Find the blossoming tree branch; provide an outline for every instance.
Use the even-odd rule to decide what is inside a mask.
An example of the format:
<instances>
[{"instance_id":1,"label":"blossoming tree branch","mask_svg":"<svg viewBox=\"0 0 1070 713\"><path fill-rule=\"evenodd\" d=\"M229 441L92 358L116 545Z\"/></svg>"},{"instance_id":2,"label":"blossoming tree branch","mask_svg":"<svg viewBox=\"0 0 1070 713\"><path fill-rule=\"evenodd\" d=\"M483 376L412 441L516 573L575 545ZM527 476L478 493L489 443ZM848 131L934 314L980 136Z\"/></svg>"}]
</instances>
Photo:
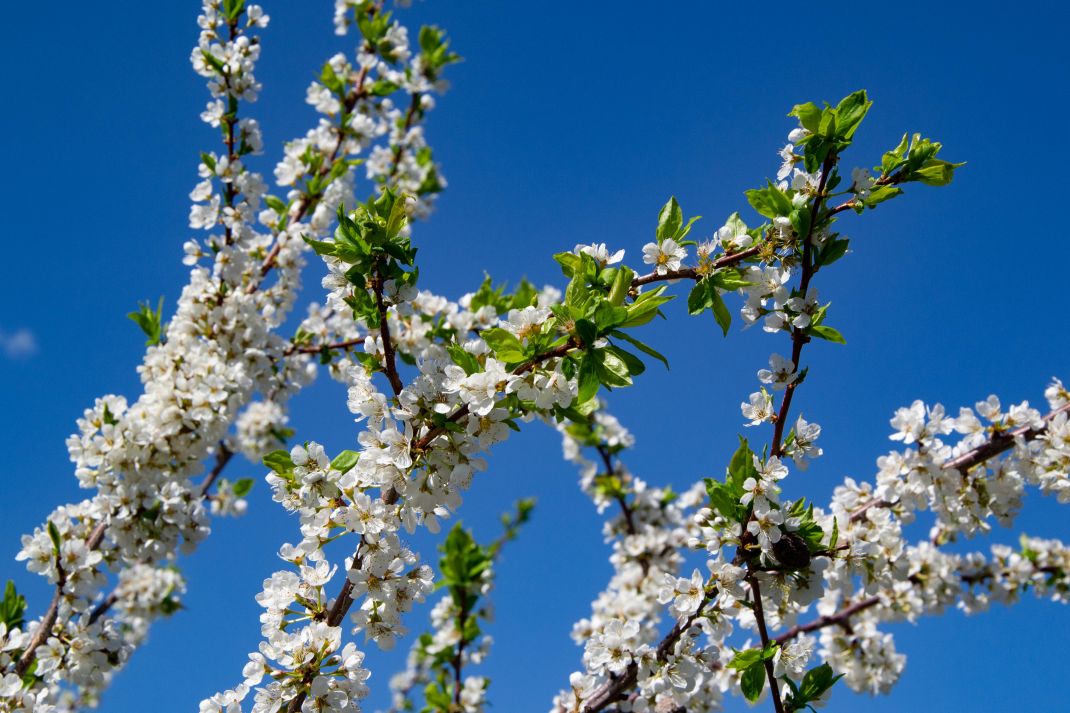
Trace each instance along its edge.
<instances>
[{"instance_id":1,"label":"blossoming tree branch","mask_svg":"<svg viewBox=\"0 0 1070 713\"><path fill-rule=\"evenodd\" d=\"M674 198L663 204L639 263L625 263L625 246L583 245L557 254L564 290L521 282L511 291L487 281L456 300L420 289L420 273L449 267L418 264L414 233L446 185L423 130L456 56L441 29L427 26L412 34L380 0L336 0L336 32L359 34L355 54L329 57L306 96L321 116L316 126L284 146L273 188L244 163L265 148L254 112L264 10L241 0L205 0L191 60L211 94L201 118L220 132L220 143L202 152L188 223L202 235L184 244L191 275L171 316L147 303L130 316L148 336L139 396L101 396L84 414L67 444L85 500L57 507L23 542L17 559L50 582L51 600L28 603L9 582L0 609L0 710L53 712L92 706L162 616L179 615L186 585L177 562L209 534L212 517L241 514L253 480L225 477L236 453L264 464L275 503L295 516L293 531L277 544L282 569L263 573L261 639L235 667L232 689L205 693L200 711L359 711L371 683L362 652L369 646L391 647L417 627L406 670L376 676L391 683L393 711L484 712L494 691L478 668L490 651L486 625L497 557L532 516L532 502L522 499L497 533L473 533L456 523L443 536L439 554L411 550L406 536L455 518L495 444L539 422L557 429L611 540L613 576L572 633L583 652L548 709L562 713L715 711L734 695L781 713L813 709L839 689L886 693L901 675L905 659L882 626L958 608L972 613L1031 593L1065 603L1070 599L1070 552L1064 543L1021 536L1020 545L961 555L945 545L1014 523L1028 488L1070 503L1070 394L1057 379L1045 387L1043 408L986 399L953 412L915 400L890 421L899 448L879 457L873 482L845 479L827 503L781 498L784 479L819 462L821 426L804 418L808 353L845 343L819 287L825 272L849 264L844 224L913 189L947 185L959 165L940 158L941 144L911 133L864 169L845 169L852 141L872 106L864 90L827 105L796 104L777 177L746 193L746 203L703 239ZM607 409L606 392L632 386L666 358L643 340L643 327L677 296L699 317L680 329L762 325L773 353L742 400L739 447L723 455L724 473L679 493L643 480L626 466L632 435ZM353 449L333 454L288 427L287 404L322 368L344 385L357 423ZM322 261L322 288L296 332L283 332L309 255ZM928 537L913 543L903 529L924 511L933 523Z\"/></svg>"}]
</instances>

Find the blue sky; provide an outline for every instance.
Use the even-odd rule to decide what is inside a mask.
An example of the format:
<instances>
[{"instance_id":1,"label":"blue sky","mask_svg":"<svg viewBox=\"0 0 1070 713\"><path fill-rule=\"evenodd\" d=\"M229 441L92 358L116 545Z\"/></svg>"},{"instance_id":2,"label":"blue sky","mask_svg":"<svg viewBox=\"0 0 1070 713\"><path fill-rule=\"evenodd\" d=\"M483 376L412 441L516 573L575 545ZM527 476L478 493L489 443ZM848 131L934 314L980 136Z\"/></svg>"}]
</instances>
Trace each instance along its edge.
<instances>
[{"instance_id":1,"label":"blue sky","mask_svg":"<svg viewBox=\"0 0 1070 713\"><path fill-rule=\"evenodd\" d=\"M741 193L774 173L794 102L837 98L865 86L876 103L844 163L870 166L908 130L944 141L946 158L969 161L948 189L909 187L906 195L868 215L843 221L855 252L817 280L847 346L815 345L804 354L811 371L795 402L806 417L823 424L825 457L788 487L822 500L845 475L872 479L875 458L890 448L888 418L916 397L957 408L996 392L1006 403L1026 398L1039 405L1049 377L1069 378L1062 184L1070 85L1063 33L1070 14L1056 3L872 3L807 14L799 4L630 3L545 4L417 1L404 18L444 25L465 62L448 70L454 86L430 118L429 135L450 185L432 221L416 230L423 286L454 297L475 288L485 271L500 279L562 283L550 254L581 242L606 241L637 259L662 203L674 193L705 235L745 203ZM171 307L186 277L181 248L199 151L218 148L217 134L198 120L208 95L188 62L199 2L79 3L50 2L48 17L28 2L7 8L0 41L6 110L0 114L8 255L0 284L0 429L4 435L7 497L0 522L0 572L28 592L34 616L46 607L48 590L14 561L19 535L39 524L56 503L80 498L63 443L83 409L104 392L136 396L143 337L124 315L140 300L164 295ZM497 535L496 515L521 496L539 497L535 518L498 567L496 646L486 667L496 711L542 712L580 658L567 633L610 575L600 521L562 460L557 435L536 425L495 450L490 469L467 495L460 515L485 540ZM246 655L259 641L255 592L277 565L273 551L297 530L259 482L244 520L216 522L213 535L184 566L189 579L188 610L160 624L104 698L104 711L190 711L203 696L236 683ZM723 339L707 314L694 324L678 302L643 338L670 357L671 372L652 367L637 389L614 393L612 409L639 439L628 465L651 483L678 486L722 471L741 426L739 409L771 351L786 351L785 341L752 329ZM1070 636L1070 611L1029 600L970 619L956 613L893 629L910 660L892 697L870 700L840 692L828 710L970 709L1047 711L1059 708L1065 663L1048 645ZM251 112L263 125L268 152L259 167L268 176L282 141L303 134L314 119L303 90L324 59L356 42L332 35L330 2L267 2L271 20L258 73L266 88ZM295 402L292 423L300 437L320 440L332 451L354 446L357 432L338 388L324 377ZM1070 539L1065 510L1031 492L1015 531L996 530L990 540L1014 544L1018 532ZM403 653L371 654L374 709ZM262 476L262 467L240 461L231 475ZM310 300L320 296L315 266L307 281Z\"/></svg>"}]
</instances>

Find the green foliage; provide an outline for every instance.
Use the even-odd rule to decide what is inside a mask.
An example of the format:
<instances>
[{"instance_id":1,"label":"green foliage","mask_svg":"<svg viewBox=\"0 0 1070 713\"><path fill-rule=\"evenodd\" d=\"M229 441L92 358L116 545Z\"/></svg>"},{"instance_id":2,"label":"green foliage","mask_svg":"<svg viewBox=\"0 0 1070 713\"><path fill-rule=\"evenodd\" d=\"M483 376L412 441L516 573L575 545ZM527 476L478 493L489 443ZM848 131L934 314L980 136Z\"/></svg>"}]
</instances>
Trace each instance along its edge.
<instances>
[{"instance_id":1,"label":"green foliage","mask_svg":"<svg viewBox=\"0 0 1070 713\"><path fill-rule=\"evenodd\" d=\"M743 485L747 478L757 478L757 471L754 465L754 454L745 438L739 437L740 445L734 453L726 470L725 482L720 482L712 478L705 479L707 493L710 499L711 507L723 517L732 522L745 523L749 514L749 508L739 502L745 492Z\"/></svg>"},{"instance_id":2,"label":"green foliage","mask_svg":"<svg viewBox=\"0 0 1070 713\"><path fill-rule=\"evenodd\" d=\"M245 0L223 0L223 14L226 19L231 22L236 22L245 9Z\"/></svg>"},{"instance_id":3,"label":"green foliage","mask_svg":"<svg viewBox=\"0 0 1070 713\"><path fill-rule=\"evenodd\" d=\"M872 105L864 90L859 90L842 99L835 108L826 104L824 108L818 108L813 102L794 106L789 115L798 118L803 127L811 133L797 143L804 148L804 166L806 171L812 173L818 171L830 156L834 156L848 147L851 143L853 136Z\"/></svg>"},{"instance_id":4,"label":"green foliage","mask_svg":"<svg viewBox=\"0 0 1070 713\"><path fill-rule=\"evenodd\" d=\"M352 450L344 450L331 461L330 468L344 474L353 468L357 463L359 459L359 453Z\"/></svg>"},{"instance_id":5,"label":"green foliage","mask_svg":"<svg viewBox=\"0 0 1070 713\"><path fill-rule=\"evenodd\" d=\"M771 642L763 648L754 648L736 652L732 659L728 662L728 667L742 672L740 684L742 692L748 701L753 702L759 698L764 688L766 680L765 662L772 659L779 647L776 642Z\"/></svg>"},{"instance_id":6,"label":"green foliage","mask_svg":"<svg viewBox=\"0 0 1070 713\"><path fill-rule=\"evenodd\" d=\"M263 464L279 475L284 477L288 477L292 476L295 466L288 451L279 449L271 452L264 456L262 460Z\"/></svg>"},{"instance_id":7,"label":"green foliage","mask_svg":"<svg viewBox=\"0 0 1070 713\"><path fill-rule=\"evenodd\" d=\"M788 684L790 691L784 702L786 710L791 713L805 709L815 710L812 704L821 700L824 695L842 678L844 674L834 675L830 666L826 663L812 669L805 674L799 685L786 676L783 680Z\"/></svg>"},{"instance_id":8,"label":"green foliage","mask_svg":"<svg viewBox=\"0 0 1070 713\"><path fill-rule=\"evenodd\" d=\"M746 198L756 212L763 216L771 219L780 216L789 216L793 210L793 206L791 200L785 192L779 189L776 185L769 181L766 187L761 189L753 189L745 191Z\"/></svg>"},{"instance_id":9,"label":"green foliage","mask_svg":"<svg viewBox=\"0 0 1070 713\"><path fill-rule=\"evenodd\" d=\"M0 623L3 623L8 631L17 628L21 628L25 620L24 617L27 606L25 598L17 592L14 582L8 579L5 589L3 599L0 603Z\"/></svg>"},{"instance_id":10,"label":"green foliage","mask_svg":"<svg viewBox=\"0 0 1070 713\"><path fill-rule=\"evenodd\" d=\"M235 497L241 498L246 496L251 490L254 484L254 480L251 478L243 478L234 482L231 488L231 491Z\"/></svg>"},{"instance_id":11,"label":"green foliage","mask_svg":"<svg viewBox=\"0 0 1070 713\"><path fill-rule=\"evenodd\" d=\"M508 286L504 283L494 287L490 275L486 275L479 289L473 295L469 306L471 310L475 311L485 306L493 306L499 316L504 316L511 310L532 306L537 303L538 293L534 286L524 278L512 293L506 292Z\"/></svg>"},{"instance_id":12,"label":"green foliage","mask_svg":"<svg viewBox=\"0 0 1070 713\"><path fill-rule=\"evenodd\" d=\"M350 266L344 276L355 288L345 302L351 307L355 318L362 319L371 327L379 328L381 318L375 293L388 281L394 281L398 287L417 284L418 272L414 265L416 250L402 230L407 221L406 199L387 188L380 193L379 197L360 206L351 215L347 215L340 206L338 213L339 224L332 241L321 241L305 238L306 242L319 254L333 256Z\"/></svg>"},{"instance_id":13,"label":"green foliage","mask_svg":"<svg viewBox=\"0 0 1070 713\"><path fill-rule=\"evenodd\" d=\"M166 327L162 320L162 308L164 299L161 295L155 311L148 302L139 303L138 311L128 313L128 318L135 322L147 336L146 346L160 344L163 340Z\"/></svg>"},{"instance_id":14,"label":"green foliage","mask_svg":"<svg viewBox=\"0 0 1070 713\"><path fill-rule=\"evenodd\" d=\"M480 335L491 349L499 360L507 364L518 364L526 360L528 354L524 346L514 334L503 328L492 328L481 331Z\"/></svg>"},{"instance_id":15,"label":"green foliage","mask_svg":"<svg viewBox=\"0 0 1070 713\"><path fill-rule=\"evenodd\" d=\"M881 164L873 169L882 176L890 176L895 184L916 181L927 185L938 186L948 185L953 178L955 169L966 164L962 163L953 163L936 158L942 147L941 143L923 137L918 133L914 133L908 144L908 135L904 134L898 146L883 155Z\"/></svg>"},{"instance_id":16,"label":"green foliage","mask_svg":"<svg viewBox=\"0 0 1070 713\"><path fill-rule=\"evenodd\" d=\"M61 537L57 527L50 519L47 524L47 531L53 546L53 553L56 558L59 558L61 547Z\"/></svg>"},{"instance_id":17,"label":"green foliage","mask_svg":"<svg viewBox=\"0 0 1070 713\"><path fill-rule=\"evenodd\" d=\"M707 309L712 310L715 320L726 337L731 324L731 314L720 293L716 276L699 279L690 292L688 299L688 310L691 315L699 315Z\"/></svg>"},{"instance_id":18,"label":"green foliage","mask_svg":"<svg viewBox=\"0 0 1070 713\"><path fill-rule=\"evenodd\" d=\"M460 56L455 53L449 51L449 43L443 30L435 26L422 26L419 32L418 39L421 52L425 62L424 67L430 79L434 80L442 68L449 64L460 61Z\"/></svg>"}]
</instances>

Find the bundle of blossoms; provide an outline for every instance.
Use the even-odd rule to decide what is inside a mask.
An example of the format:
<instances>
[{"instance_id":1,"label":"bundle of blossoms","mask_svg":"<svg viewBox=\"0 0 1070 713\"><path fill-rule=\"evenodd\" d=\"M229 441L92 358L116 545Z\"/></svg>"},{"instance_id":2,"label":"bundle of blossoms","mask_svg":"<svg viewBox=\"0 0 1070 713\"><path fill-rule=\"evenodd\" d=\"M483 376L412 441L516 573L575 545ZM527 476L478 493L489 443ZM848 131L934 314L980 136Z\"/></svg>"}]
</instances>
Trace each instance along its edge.
<instances>
[{"instance_id":1,"label":"bundle of blossoms","mask_svg":"<svg viewBox=\"0 0 1070 713\"><path fill-rule=\"evenodd\" d=\"M956 412L915 400L890 420L897 449L879 457L872 481L843 480L829 502L783 498L785 480L822 458L821 426L798 413L808 344L845 342L818 287L824 270L840 267L851 246L840 225L916 188L947 185L960 165L940 159L940 143L908 133L869 169L845 170L843 160L872 105L864 90L827 105L797 104L775 179L745 193L746 203L703 238L674 198L663 204L645 246L580 245L552 256L563 273L560 287L520 283L511 291L487 281L456 299L422 290L416 257L415 223L428 217L446 183L423 130L455 55L442 29L426 26L412 34L380 0L336 1L336 32L357 34L355 53L328 58L306 96L321 118L307 134L285 144L272 187L244 161L265 149L257 120L247 115L261 86L254 73L268 14L243 0L204 0L192 61L211 94L201 119L220 130L222 145L202 153L188 223L201 234L183 246L190 277L171 316L147 304L131 316L148 336L138 396L104 395L85 411L67 445L85 500L56 507L23 542L17 559L52 585L52 601L27 603L10 582L0 607L0 710L48 713L94 706L161 616L179 615L186 584L177 563L210 534L212 518L243 513L253 480L224 477L236 454L263 464L274 501L294 516L295 530L275 544L282 569L263 573L261 635L245 661L234 661L234 687L204 696L201 712L359 711L374 681L393 690L392 710L479 713L488 708L492 688L478 668L492 649L487 635L496 560L532 515L532 502L520 500L497 537L482 543L454 520L495 445L538 422L555 428L604 524L614 574L572 633L581 650L576 669L547 707L555 713L716 711L730 695L767 703L778 713L816 708L838 690L887 693L899 678L906 662L884 625L958 609L972 613L1031 594L1064 603L1070 600L1070 550L1062 542L1022 536L1019 545L969 553L947 546L1014 523L1030 488L1070 504L1070 393L1058 379L1047 385L1041 408L988 398ZM641 339L643 328L675 296L729 334L735 319L780 341L741 399L740 445L723 456L724 472L678 493L642 480L625 463L634 437L608 410L607 391L632 386L664 357ZM353 449L334 453L288 428L287 405L322 370L344 385L354 422ZM413 641L405 670L370 677L363 650L404 640L415 620L431 622ZM319 256L323 291L296 330L284 331L308 258ZM416 552L408 541L419 528L442 534L438 553ZM904 533L922 512L933 524L920 542ZM339 540L350 554L343 559L326 551ZM708 329L706 319L681 328Z\"/></svg>"}]
</instances>

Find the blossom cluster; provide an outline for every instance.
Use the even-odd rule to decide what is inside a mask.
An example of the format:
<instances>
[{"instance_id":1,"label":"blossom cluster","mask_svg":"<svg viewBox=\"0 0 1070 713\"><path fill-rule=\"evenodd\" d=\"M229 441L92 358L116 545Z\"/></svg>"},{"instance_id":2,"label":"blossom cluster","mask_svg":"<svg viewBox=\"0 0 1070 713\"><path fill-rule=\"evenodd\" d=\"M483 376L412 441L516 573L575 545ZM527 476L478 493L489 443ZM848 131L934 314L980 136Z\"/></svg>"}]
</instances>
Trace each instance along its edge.
<instances>
[{"instance_id":1,"label":"blossom cluster","mask_svg":"<svg viewBox=\"0 0 1070 713\"><path fill-rule=\"evenodd\" d=\"M52 605L38 621L24 620L25 603L10 586L0 607L0 710L50 712L91 705L158 618L178 611L187 585L174 563L209 533L210 515L242 514L252 480L220 477L236 453L265 464L272 498L298 521L258 594L262 639L244 665L238 685L202 700L201 712L358 711L370 691L361 643L391 649L410 632L405 618L435 590L436 573L405 540L422 527L435 534L457 514L492 448L536 419L556 426L598 512L612 511L604 527L613 577L571 633L582 649L581 667L551 704L555 713L714 711L726 695L771 699L777 713L820 706L840 679L856 691L887 692L901 674L906 660L882 625L958 608L971 613L1033 593L1062 603L1070 602L1070 548L1058 541L1022 536L1018 549L995 543L988 554L951 551L947 544L1013 525L1028 487L1070 503L1070 392L1056 379L1045 392L1047 410L988 399L954 414L918 401L894 414L892 438L904 447L879 458L873 483L845 479L826 506L784 497L786 479L820 461L822 427L790 409L807 376L803 347L814 342L842 343L814 277L849 253L850 241L836 229L839 214L871 210L912 184L947 185L958 165L936 158L941 146L916 134L884 154L873 173L857 168L841 194L840 158L872 104L862 90L833 105L798 104L776 181L745 193L760 222L750 228L736 212L700 242L674 197L665 204L641 258L651 271L642 275L603 242L556 254L566 288L484 284L455 301L421 288L411 227L446 186L425 138L423 121L446 86L442 70L457 59L441 29L423 26L416 39L377 0L336 0L335 29L361 32L355 56L331 56L305 95L320 116L316 128L288 144L273 173L282 197L245 164L264 149L259 124L238 111L261 90L255 71L267 14L243 0L204 0L192 62L213 96L201 118L223 134L223 150L202 153L188 225L207 234L184 245L191 276L168 323L148 306L133 315L151 344L139 371L145 391L134 400L108 395L86 410L67 446L80 484L94 495L56 510L23 543L17 558L56 587ZM748 429L721 477L704 478L679 494L636 477L620 458L635 439L608 411L598 392L630 386L660 354L634 336L672 297L668 285L688 280L687 312L711 315L727 336L733 318L725 297L737 295L741 320L791 344L770 356L741 410ZM432 631L417 639L406 669L394 679L395 709L411 708L419 685L426 711L483 713L490 680L465 670L488 656L490 641L478 624L489 620L494 558L527 516L522 506L499 541L483 547L458 523L445 536L437 578L447 592L430 611ZM330 456L310 439L291 447L286 402L315 375L317 359L343 385L355 424L354 448ZM295 306L308 248L323 259L325 293L289 339L280 330ZM374 191L365 203L354 200L358 164ZM928 535L914 543L909 528L924 517L933 521ZM214 468L194 483L213 454Z\"/></svg>"},{"instance_id":2,"label":"blossom cluster","mask_svg":"<svg viewBox=\"0 0 1070 713\"><path fill-rule=\"evenodd\" d=\"M396 115L370 87L388 64L391 78L398 72L398 57L361 48L362 68L346 70L353 101L343 114L329 106L313 137L319 156L305 144L300 165L293 166L291 149L275 173L290 190L285 201L269 196L262 176L244 166L248 156L261 152L264 143L257 122L237 115L242 102L254 101L260 86L254 74L260 39L248 33L267 26L268 18L259 7L241 2L206 0L199 21L201 35L191 58L195 70L206 78L213 98L201 118L224 134L224 151L202 153L199 182L191 194L190 227L210 234L187 242L185 263L191 266L190 279L168 324L140 322L152 343L139 371L146 391L133 404L118 396L105 396L87 410L68 446L81 487L98 490L93 498L54 511L46 524L24 538L20 559L57 586L55 610L27 628L33 635L14 666L18 674L33 665L37 649L55 638L65 650L58 665L35 669L30 688L18 695L36 698L42 710L61 695L60 686L73 686L81 698L92 699L143 636L150 617L171 612L129 601L136 591L123 583L128 570L157 580L166 591L175 554L189 550L208 534L208 514L241 514L250 481L217 479L218 472L236 451L256 460L292 434L286 427L285 401L313 377L315 366L308 352L277 332L296 299L306 237L321 235L339 205L351 201L353 156L369 146L353 126L378 121L385 127ZM391 148L403 161L425 146L415 139ZM214 452L217 466L198 486L191 482ZM74 641L82 650L101 654L88 659L96 668L74 658ZM115 590L103 597L110 570L119 574ZM309 324L314 328L324 323L314 309ZM367 90L357 88L359 76L369 77ZM427 158L421 165L430 174L435 167ZM265 400L249 402L256 392ZM422 81L420 91L433 89Z\"/></svg>"}]
</instances>

